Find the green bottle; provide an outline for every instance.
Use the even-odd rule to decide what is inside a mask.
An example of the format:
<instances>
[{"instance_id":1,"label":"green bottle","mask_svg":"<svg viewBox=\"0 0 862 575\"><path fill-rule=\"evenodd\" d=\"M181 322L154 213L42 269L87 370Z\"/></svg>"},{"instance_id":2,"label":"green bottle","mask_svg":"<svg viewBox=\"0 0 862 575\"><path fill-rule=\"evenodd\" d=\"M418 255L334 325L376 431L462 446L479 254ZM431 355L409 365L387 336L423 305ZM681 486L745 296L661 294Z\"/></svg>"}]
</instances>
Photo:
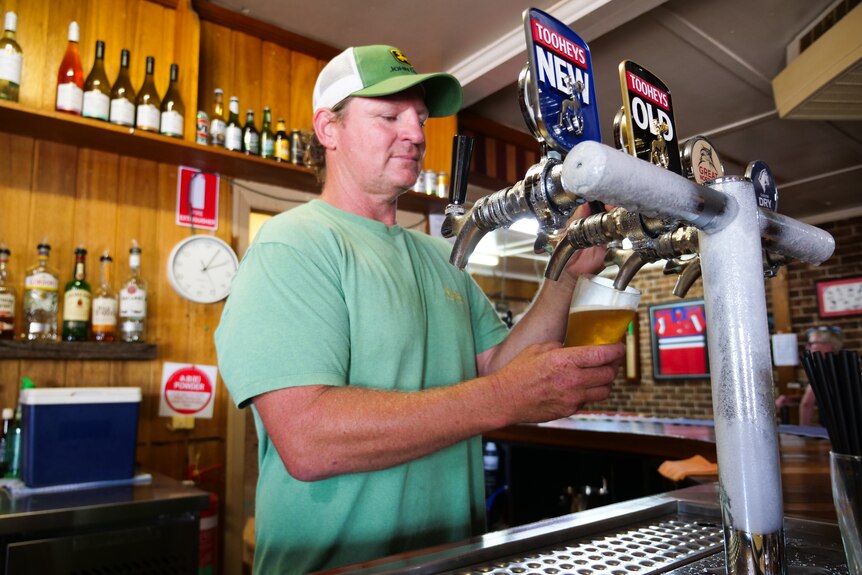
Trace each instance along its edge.
<instances>
[{"instance_id":1,"label":"green bottle","mask_svg":"<svg viewBox=\"0 0 862 575\"><path fill-rule=\"evenodd\" d=\"M254 119L254 114L253 110L249 109L246 116L246 122L243 128L242 137L243 142L242 149L245 154L257 156L260 155L260 141L259 134L255 126Z\"/></svg>"},{"instance_id":2,"label":"green bottle","mask_svg":"<svg viewBox=\"0 0 862 575\"><path fill-rule=\"evenodd\" d=\"M73 278L65 285L63 316L62 341L87 341L89 334L92 291L90 285L86 280L85 261L87 251L82 246L75 249L75 264Z\"/></svg>"},{"instance_id":3,"label":"green bottle","mask_svg":"<svg viewBox=\"0 0 862 575\"><path fill-rule=\"evenodd\" d=\"M21 478L21 447L22 425L22 403L19 395L19 399L15 414L14 420L6 439L5 451L5 456L6 468L3 476L6 478ZM35 387L32 381L25 376L22 380L21 390L28 389Z\"/></svg>"},{"instance_id":4,"label":"green bottle","mask_svg":"<svg viewBox=\"0 0 862 575\"><path fill-rule=\"evenodd\" d=\"M272 131L271 122L271 112L269 107L263 107L263 124L260 136L260 141L261 157L268 159L274 159L274 145L275 137Z\"/></svg>"}]
</instances>

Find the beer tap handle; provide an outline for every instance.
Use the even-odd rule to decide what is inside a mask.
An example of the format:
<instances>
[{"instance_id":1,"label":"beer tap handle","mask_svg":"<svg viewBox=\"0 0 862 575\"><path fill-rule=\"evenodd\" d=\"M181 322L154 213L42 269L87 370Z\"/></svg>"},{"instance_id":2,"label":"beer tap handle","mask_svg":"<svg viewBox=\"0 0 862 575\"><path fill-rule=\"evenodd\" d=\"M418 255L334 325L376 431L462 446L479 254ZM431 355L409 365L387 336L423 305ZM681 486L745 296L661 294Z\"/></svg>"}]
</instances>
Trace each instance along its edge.
<instances>
[{"instance_id":1,"label":"beer tap handle","mask_svg":"<svg viewBox=\"0 0 862 575\"><path fill-rule=\"evenodd\" d=\"M449 198L450 204L457 206L463 206L466 198L470 165L472 154L474 139L470 136L459 134L454 136L453 141L453 146L451 170L451 179L450 194Z\"/></svg>"}]
</instances>

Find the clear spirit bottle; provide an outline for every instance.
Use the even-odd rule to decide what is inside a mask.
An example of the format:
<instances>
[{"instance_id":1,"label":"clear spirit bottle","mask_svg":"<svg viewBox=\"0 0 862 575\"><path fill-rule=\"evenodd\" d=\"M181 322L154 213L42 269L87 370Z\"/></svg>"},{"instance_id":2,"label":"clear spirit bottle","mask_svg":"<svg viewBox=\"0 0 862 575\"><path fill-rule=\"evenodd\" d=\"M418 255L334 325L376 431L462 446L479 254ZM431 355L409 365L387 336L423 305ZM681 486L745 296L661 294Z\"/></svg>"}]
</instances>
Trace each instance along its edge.
<instances>
[{"instance_id":1,"label":"clear spirit bottle","mask_svg":"<svg viewBox=\"0 0 862 575\"><path fill-rule=\"evenodd\" d=\"M30 341L57 341L58 289L59 285L58 272L48 264L51 247L46 243L42 243L37 246L38 256L37 262L28 268L25 278L25 288L23 298L23 314L22 339Z\"/></svg>"},{"instance_id":2,"label":"clear spirit bottle","mask_svg":"<svg viewBox=\"0 0 862 575\"><path fill-rule=\"evenodd\" d=\"M130 249L129 264L129 278L123 283L120 293L120 305L119 309L120 323L120 341L131 343L144 342L146 337L147 295L147 284L140 276L140 260L141 248L134 244Z\"/></svg>"},{"instance_id":3,"label":"clear spirit bottle","mask_svg":"<svg viewBox=\"0 0 862 575\"><path fill-rule=\"evenodd\" d=\"M92 303L92 340L100 342L112 342L116 340L117 330L118 297L111 284L112 278L112 259L109 253L105 252L100 258L100 283L95 292Z\"/></svg>"}]
</instances>

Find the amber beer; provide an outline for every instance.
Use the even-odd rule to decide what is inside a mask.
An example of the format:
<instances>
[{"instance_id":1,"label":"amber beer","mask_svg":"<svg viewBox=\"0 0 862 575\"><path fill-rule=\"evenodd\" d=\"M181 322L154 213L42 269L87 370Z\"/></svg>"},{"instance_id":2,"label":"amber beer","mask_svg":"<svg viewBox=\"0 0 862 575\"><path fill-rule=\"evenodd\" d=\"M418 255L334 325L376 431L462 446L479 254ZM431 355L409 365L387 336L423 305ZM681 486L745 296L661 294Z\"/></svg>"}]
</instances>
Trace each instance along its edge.
<instances>
[{"instance_id":1,"label":"amber beer","mask_svg":"<svg viewBox=\"0 0 862 575\"><path fill-rule=\"evenodd\" d=\"M580 346L610 344L620 342L625 335L628 327L635 315L635 309L618 307L594 306L586 306L570 310L566 340L566 346Z\"/></svg>"}]
</instances>

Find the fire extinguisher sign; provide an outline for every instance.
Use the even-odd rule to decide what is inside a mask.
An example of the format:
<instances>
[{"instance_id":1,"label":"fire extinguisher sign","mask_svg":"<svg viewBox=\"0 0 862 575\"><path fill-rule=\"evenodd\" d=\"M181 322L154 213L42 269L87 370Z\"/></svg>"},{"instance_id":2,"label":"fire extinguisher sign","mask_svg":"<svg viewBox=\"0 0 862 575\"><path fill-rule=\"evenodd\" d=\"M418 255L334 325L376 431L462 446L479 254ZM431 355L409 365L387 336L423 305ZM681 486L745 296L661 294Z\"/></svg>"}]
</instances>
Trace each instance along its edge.
<instances>
[{"instance_id":1,"label":"fire extinguisher sign","mask_svg":"<svg viewBox=\"0 0 862 575\"><path fill-rule=\"evenodd\" d=\"M199 418L212 418L217 376L217 366L188 364L165 362L163 366L162 382L159 407L159 416L181 416Z\"/></svg>"}]
</instances>

